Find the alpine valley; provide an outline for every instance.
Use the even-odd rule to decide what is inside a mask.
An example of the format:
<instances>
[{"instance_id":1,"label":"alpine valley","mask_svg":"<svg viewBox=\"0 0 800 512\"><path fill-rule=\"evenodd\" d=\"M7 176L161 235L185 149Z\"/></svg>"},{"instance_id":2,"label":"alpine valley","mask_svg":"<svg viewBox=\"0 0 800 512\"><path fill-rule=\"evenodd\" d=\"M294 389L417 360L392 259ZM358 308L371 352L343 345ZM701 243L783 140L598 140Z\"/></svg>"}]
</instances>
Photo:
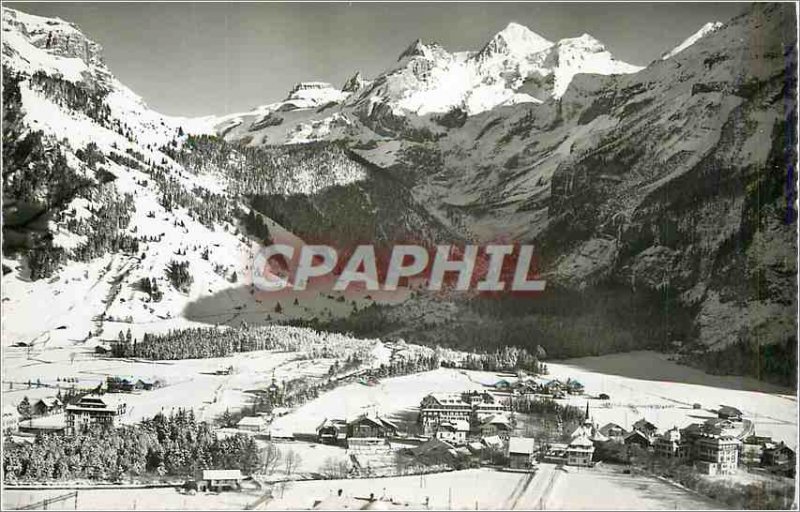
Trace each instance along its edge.
<instances>
[{"instance_id":1,"label":"alpine valley","mask_svg":"<svg viewBox=\"0 0 800 512\"><path fill-rule=\"evenodd\" d=\"M129 328L139 334L206 325L285 323L374 337L399 337L423 344L487 350L505 346L540 347L553 359L648 348L674 352L680 360L714 373L745 375L796 386L796 135L797 40L793 4L755 4L728 21L698 20L699 31L643 68L620 61L590 34L552 42L513 22L477 50L452 53L436 43L416 40L379 76L365 77L356 71L344 84L301 82L283 100L222 117L176 118L153 111L105 66L101 47L70 22L2 9L3 113L3 345L95 346ZM320 296L282 303L254 296L248 270L257 245L275 237L377 243L506 240L534 245L538 270L548 289L535 297L437 296L414 290L402 298Z\"/></svg>"}]
</instances>

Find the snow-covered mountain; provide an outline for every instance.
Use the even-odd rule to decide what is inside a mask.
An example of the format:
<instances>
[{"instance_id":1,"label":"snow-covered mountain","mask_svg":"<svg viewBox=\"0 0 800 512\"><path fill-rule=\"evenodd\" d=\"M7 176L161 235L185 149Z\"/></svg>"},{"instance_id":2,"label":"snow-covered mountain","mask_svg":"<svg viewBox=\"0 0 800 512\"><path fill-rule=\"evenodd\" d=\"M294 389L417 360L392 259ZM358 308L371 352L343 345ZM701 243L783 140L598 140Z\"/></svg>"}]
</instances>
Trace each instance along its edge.
<instances>
[{"instance_id":1,"label":"snow-covered mountain","mask_svg":"<svg viewBox=\"0 0 800 512\"><path fill-rule=\"evenodd\" d=\"M373 79L367 81L357 72L339 91L326 84L314 84L315 89L298 98L295 90L283 101L261 106L251 111L222 117L216 120L216 130L233 140L246 140L248 144L291 143L334 138L359 137L366 129L368 138L385 128L380 122L388 116L399 117L439 115L458 110L474 115L502 106L541 102L561 98L575 75L582 73L606 75L634 73L644 68L616 60L600 42L588 35L551 42L518 23L512 22L478 50L451 53L436 43L427 43L417 40L400 53L397 63Z\"/></svg>"},{"instance_id":2,"label":"snow-covered mountain","mask_svg":"<svg viewBox=\"0 0 800 512\"><path fill-rule=\"evenodd\" d=\"M721 22L716 21L714 22L709 22L702 26L698 31L687 38L673 49L662 56L663 61L676 55L695 43L702 38L715 31L720 29L723 25Z\"/></svg>"},{"instance_id":3,"label":"snow-covered mountain","mask_svg":"<svg viewBox=\"0 0 800 512\"><path fill-rule=\"evenodd\" d=\"M249 211L241 190L288 195L315 193L325 188L365 179L363 167L347 158L341 149L328 148L248 154L227 148L224 161L203 153L216 118L189 119L165 116L149 108L142 99L113 76L103 61L101 47L65 20L35 16L3 8L4 173L3 343L29 342L41 334L53 332L53 342L108 339L133 324L152 323L155 330L185 325L185 307L199 298L228 289L229 297L215 314L245 310L250 298L232 292L242 287L256 238L245 236L241 223ZM344 94L323 83L300 84L283 103L305 108L341 99ZM187 282L180 275L192 275Z\"/></svg>"},{"instance_id":4,"label":"snow-covered mountain","mask_svg":"<svg viewBox=\"0 0 800 512\"><path fill-rule=\"evenodd\" d=\"M502 105L511 105L524 102L540 103L552 97L559 98L565 91L573 77L581 72L607 75L634 73L643 68L616 60L601 43L587 34L574 38L551 42L523 26L512 22L488 42L480 51L450 53L436 43L426 44L418 40L401 54L398 66L376 78L371 87L359 96L360 101L388 103L394 113L411 113L422 115L433 113L445 113L454 108L463 108L470 116ZM532 79L546 84L537 91L519 92Z\"/></svg>"},{"instance_id":5,"label":"snow-covered mountain","mask_svg":"<svg viewBox=\"0 0 800 512\"><path fill-rule=\"evenodd\" d=\"M245 278L255 240L276 235L358 241L511 239L535 244L540 267L557 293L575 293L588 311L541 310L532 325L480 318L509 340L524 344L532 331L572 355L581 354L590 329L596 350L650 347L679 337L717 348L754 339L773 344L785 343L793 333L794 218L785 205L786 162L795 162L792 138L796 52L793 10L777 4L759 4L723 25L710 24L668 55L642 68L616 60L600 42L588 35L551 42L514 22L477 50L451 53L436 43L413 42L381 75L367 79L356 72L341 87L321 82L301 82L280 101L226 116L189 119L160 115L116 79L103 62L100 47L68 22L3 9L4 123L4 203L3 312L3 339L13 343L46 335L56 342L105 340L131 324L161 329L201 322L230 323L275 315L252 299ZM626 311L633 303L644 312L616 324L606 311ZM425 332L435 342L448 342L457 331ZM324 306L359 321L349 304ZM418 329L426 323L418 318L413 325L386 324L392 329ZM364 313L369 325L380 325L370 309ZM508 324L528 337L517 342Z\"/></svg>"}]
</instances>

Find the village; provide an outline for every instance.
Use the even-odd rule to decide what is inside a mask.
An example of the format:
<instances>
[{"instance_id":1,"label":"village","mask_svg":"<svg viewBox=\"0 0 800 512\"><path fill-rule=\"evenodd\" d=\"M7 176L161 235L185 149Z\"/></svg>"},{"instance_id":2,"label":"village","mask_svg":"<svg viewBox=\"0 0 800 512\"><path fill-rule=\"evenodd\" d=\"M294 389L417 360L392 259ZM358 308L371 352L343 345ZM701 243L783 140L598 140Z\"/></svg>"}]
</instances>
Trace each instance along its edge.
<instances>
[{"instance_id":1,"label":"village","mask_svg":"<svg viewBox=\"0 0 800 512\"><path fill-rule=\"evenodd\" d=\"M232 467L199 470L185 478L160 482L178 489L180 495L195 496L218 492L237 493L259 507L280 503L288 487L305 482L408 478L413 475L455 474L466 471L490 471L527 475L532 481L556 471L618 471L623 475L647 473L660 477L678 474L675 468L708 477L787 479L795 477L795 450L786 443L758 433L754 422L733 405L692 403L686 410L697 420L680 427L659 423L645 414L629 424L597 420L613 397L589 388L577 379L523 371L491 373L452 368L446 363L437 371L397 378L378 367L357 368L340 375L334 366L319 382L320 401L345 387L359 389L370 396L387 382L445 371L460 378L444 391L429 383L415 390L423 397L401 412L376 402L356 409L353 414L337 415L316 400L298 400L296 382L276 379L274 369L268 385L252 391L252 405L225 411L213 420L217 437L246 436L255 440L262 460L250 471ZM28 401L26 396L18 407L4 407L2 422L4 435L16 442L34 442L40 434L71 435L99 426L114 428L130 422L130 401L143 394L160 392L168 384L161 379L126 375L110 375L96 386L76 393L70 383L54 395ZM351 508L378 500L385 507L406 507L410 503L401 496L389 496L377 489L359 496L340 490L332 496L309 496L305 508ZM219 364L207 373L223 378L235 372L233 366ZM408 346L385 344L396 355L408 351ZM308 417L305 423L292 422L294 417ZM419 508L432 507L431 503L418 502Z\"/></svg>"}]
</instances>

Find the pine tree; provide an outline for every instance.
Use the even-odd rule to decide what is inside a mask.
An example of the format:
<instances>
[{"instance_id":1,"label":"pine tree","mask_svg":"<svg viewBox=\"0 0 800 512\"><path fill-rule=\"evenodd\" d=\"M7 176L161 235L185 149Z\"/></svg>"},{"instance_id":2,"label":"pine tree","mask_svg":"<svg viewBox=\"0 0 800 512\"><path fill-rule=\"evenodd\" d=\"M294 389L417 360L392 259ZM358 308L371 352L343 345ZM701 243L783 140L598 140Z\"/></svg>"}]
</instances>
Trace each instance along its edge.
<instances>
[{"instance_id":1,"label":"pine tree","mask_svg":"<svg viewBox=\"0 0 800 512\"><path fill-rule=\"evenodd\" d=\"M22 400L18 406L18 411L23 418L27 419L31 418L32 414L32 409L31 405L27 396L25 396Z\"/></svg>"}]
</instances>

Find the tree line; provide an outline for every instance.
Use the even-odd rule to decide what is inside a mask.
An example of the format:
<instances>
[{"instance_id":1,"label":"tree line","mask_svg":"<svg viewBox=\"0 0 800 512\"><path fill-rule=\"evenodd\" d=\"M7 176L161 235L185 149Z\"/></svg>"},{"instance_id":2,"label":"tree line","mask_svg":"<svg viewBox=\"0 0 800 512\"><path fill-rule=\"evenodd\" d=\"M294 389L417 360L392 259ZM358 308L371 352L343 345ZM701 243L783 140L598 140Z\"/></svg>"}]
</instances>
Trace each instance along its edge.
<instances>
[{"instance_id":1,"label":"tree line","mask_svg":"<svg viewBox=\"0 0 800 512\"><path fill-rule=\"evenodd\" d=\"M168 416L160 414L139 424L114 428L97 427L72 435L38 434L35 443L5 441L3 466L5 482L80 479L115 481L128 477L155 476L177 476L192 475L196 470L221 468L241 470L249 474L260 466L259 451L253 438L242 433L221 439L215 434L207 423L197 421L192 411L180 410Z\"/></svg>"}]
</instances>

